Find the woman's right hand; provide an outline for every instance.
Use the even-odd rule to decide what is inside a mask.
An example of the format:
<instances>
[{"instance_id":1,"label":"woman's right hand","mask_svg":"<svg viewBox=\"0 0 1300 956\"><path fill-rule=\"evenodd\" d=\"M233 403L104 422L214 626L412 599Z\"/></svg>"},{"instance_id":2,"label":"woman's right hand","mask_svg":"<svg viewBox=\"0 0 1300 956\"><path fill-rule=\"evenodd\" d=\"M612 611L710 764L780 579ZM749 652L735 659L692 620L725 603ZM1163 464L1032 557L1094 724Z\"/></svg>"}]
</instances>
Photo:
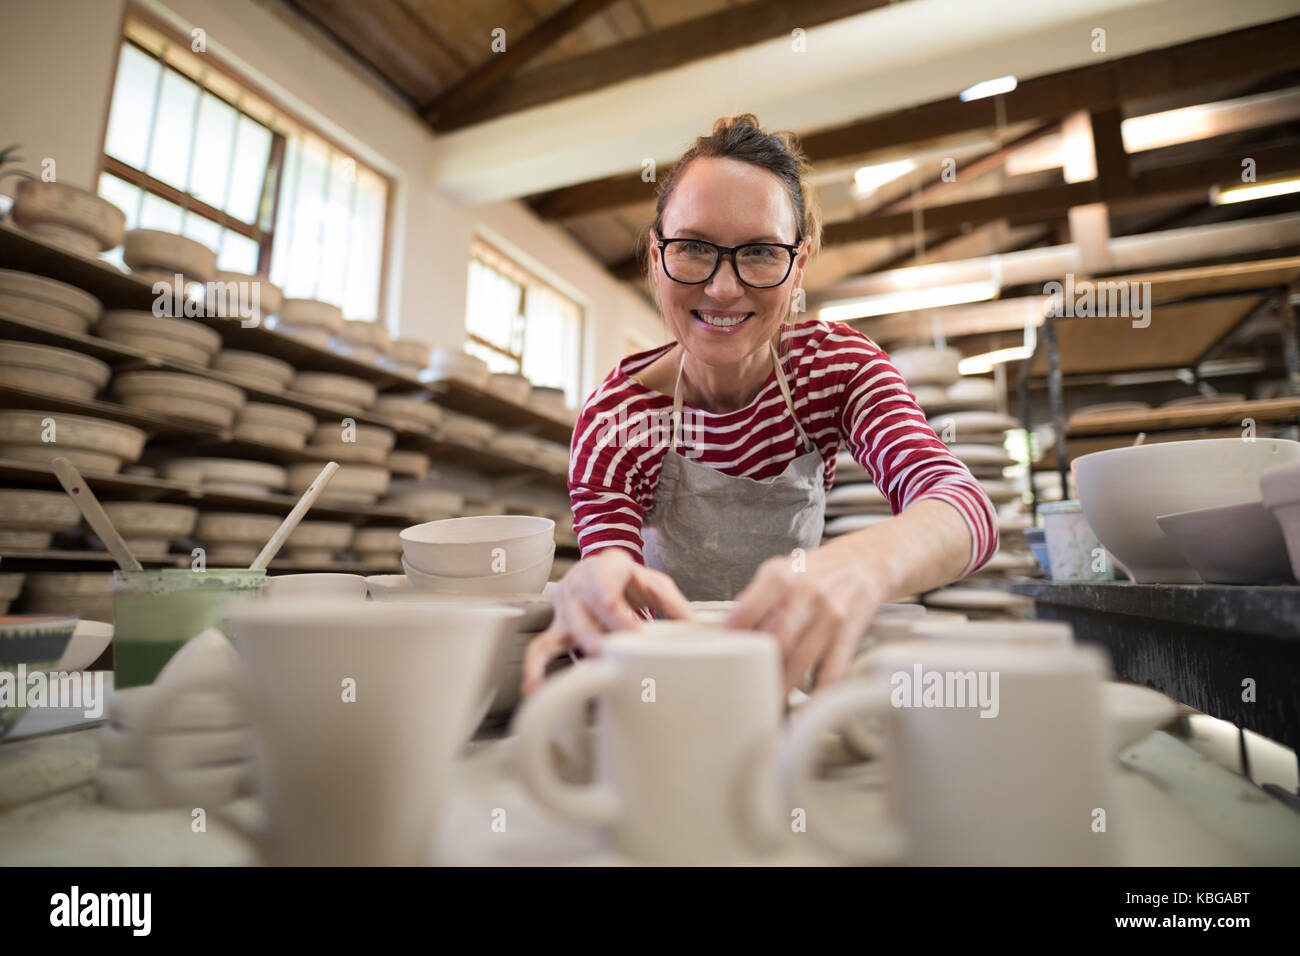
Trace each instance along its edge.
<instances>
[{"instance_id":1,"label":"woman's right hand","mask_svg":"<svg viewBox=\"0 0 1300 956\"><path fill-rule=\"evenodd\" d=\"M691 620L694 615L689 603L669 576L638 563L628 550L614 547L602 550L576 564L556 587L554 594L554 618L550 627L531 641L525 654L523 672L523 692L530 695L544 680L546 667L550 660L576 647L588 656L598 655L605 634L637 628L644 620L636 613L638 608L651 607L663 617Z\"/></svg>"}]
</instances>

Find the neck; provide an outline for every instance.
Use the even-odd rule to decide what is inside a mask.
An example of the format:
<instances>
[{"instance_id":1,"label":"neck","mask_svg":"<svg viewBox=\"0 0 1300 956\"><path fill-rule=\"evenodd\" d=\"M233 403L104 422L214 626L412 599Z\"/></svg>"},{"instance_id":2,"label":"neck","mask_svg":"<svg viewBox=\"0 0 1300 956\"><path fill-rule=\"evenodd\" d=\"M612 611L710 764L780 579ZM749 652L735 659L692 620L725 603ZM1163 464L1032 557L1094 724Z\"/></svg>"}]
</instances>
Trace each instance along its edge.
<instances>
[{"instance_id":1,"label":"neck","mask_svg":"<svg viewBox=\"0 0 1300 956\"><path fill-rule=\"evenodd\" d=\"M765 342L763 347L731 364L711 366L695 361L690 354L685 354L681 385L683 400L696 407L712 413L725 413L739 410L753 401L773 367L769 346Z\"/></svg>"}]
</instances>

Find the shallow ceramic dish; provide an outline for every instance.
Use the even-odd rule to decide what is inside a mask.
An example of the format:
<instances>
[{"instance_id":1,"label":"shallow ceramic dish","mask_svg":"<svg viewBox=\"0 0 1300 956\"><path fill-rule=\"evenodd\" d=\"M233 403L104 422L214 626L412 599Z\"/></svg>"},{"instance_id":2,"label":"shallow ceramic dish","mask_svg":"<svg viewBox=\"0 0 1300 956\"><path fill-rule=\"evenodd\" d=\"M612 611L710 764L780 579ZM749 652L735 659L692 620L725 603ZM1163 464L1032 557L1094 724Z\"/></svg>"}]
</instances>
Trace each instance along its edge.
<instances>
[{"instance_id":1,"label":"shallow ceramic dish","mask_svg":"<svg viewBox=\"0 0 1300 956\"><path fill-rule=\"evenodd\" d=\"M279 314L282 323L297 326L320 328L327 331L332 335L338 334L344 327L343 311L337 306L324 301L292 298L286 298L281 302Z\"/></svg>"},{"instance_id":2,"label":"shallow ceramic dish","mask_svg":"<svg viewBox=\"0 0 1300 956\"><path fill-rule=\"evenodd\" d=\"M125 537L148 537L170 539L185 537L194 530L198 515L197 508L178 504L127 502L104 502L103 507L114 527Z\"/></svg>"},{"instance_id":3,"label":"shallow ceramic dish","mask_svg":"<svg viewBox=\"0 0 1300 956\"><path fill-rule=\"evenodd\" d=\"M999 590L958 587L949 587L930 592L924 596L923 600L927 607L933 607L966 611L988 611L1023 612L1033 603L1028 599Z\"/></svg>"},{"instance_id":4,"label":"shallow ceramic dish","mask_svg":"<svg viewBox=\"0 0 1300 956\"><path fill-rule=\"evenodd\" d=\"M353 549L359 552L387 552L401 554L400 529L395 528L361 528L356 530L352 542Z\"/></svg>"},{"instance_id":5,"label":"shallow ceramic dish","mask_svg":"<svg viewBox=\"0 0 1300 956\"><path fill-rule=\"evenodd\" d=\"M374 411L414 430L420 431L437 428L443 421L444 413L440 406L415 398L385 395L379 397L374 406Z\"/></svg>"},{"instance_id":6,"label":"shallow ceramic dish","mask_svg":"<svg viewBox=\"0 0 1300 956\"><path fill-rule=\"evenodd\" d=\"M0 291L0 316L48 327L64 332L84 334L89 330L91 323L84 316L61 305L32 298L25 298Z\"/></svg>"},{"instance_id":7,"label":"shallow ceramic dish","mask_svg":"<svg viewBox=\"0 0 1300 956\"><path fill-rule=\"evenodd\" d=\"M1300 581L1300 462L1268 470L1260 477L1260 487L1264 505L1269 509L1282 529L1288 552L1293 575Z\"/></svg>"},{"instance_id":8,"label":"shallow ceramic dish","mask_svg":"<svg viewBox=\"0 0 1300 956\"><path fill-rule=\"evenodd\" d=\"M995 433L999 435L1000 444L1002 432L1021 428L1022 424L1011 416L992 411L972 410L946 413L930 418L928 423L932 429L946 441L967 442L971 440L969 436L982 436Z\"/></svg>"},{"instance_id":9,"label":"shallow ceramic dish","mask_svg":"<svg viewBox=\"0 0 1300 956\"><path fill-rule=\"evenodd\" d=\"M83 619L78 620L70 641L53 670L72 672L85 670L99 658L110 644L114 633L113 623Z\"/></svg>"},{"instance_id":10,"label":"shallow ceramic dish","mask_svg":"<svg viewBox=\"0 0 1300 956\"><path fill-rule=\"evenodd\" d=\"M276 465L239 459L211 458L178 458L165 463L162 468L163 477L170 480L207 485L215 483L238 483L255 485L270 489L283 489L287 479L286 469Z\"/></svg>"},{"instance_id":11,"label":"shallow ceramic dish","mask_svg":"<svg viewBox=\"0 0 1300 956\"><path fill-rule=\"evenodd\" d=\"M432 351L432 346L428 343L419 340L401 338L392 340L387 353L394 362L420 369L427 367Z\"/></svg>"},{"instance_id":12,"label":"shallow ceramic dish","mask_svg":"<svg viewBox=\"0 0 1300 956\"><path fill-rule=\"evenodd\" d=\"M962 358L961 353L954 349L916 348L905 348L890 352L888 357L907 383L951 385L959 380L960 376L958 365Z\"/></svg>"},{"instance_id":13,"label":"shallow ceramic dish","mask_svg":"<svg viewBox=\"0 0 1300 956\"><path fill-rule=\"evenodd\" d=\"M496 559L503 561L506 569L533 567L554 551L555 521L549 518L517 515L491 515L446 519L424 523L404 529L400 535L406 561L423 574L450 578L489 575Z\"/></svg>"},{"instance_id":14,"label":"shallow ceramic dish","mask_svg":"<svg viewBox=\"0 0 1300 956\"><path fill-rule=\"evenodd\" d=\"M317 425L310 437L311 444L355 444L363 447L380 449L385 456L394 446L396 435L392 430L378 426L354 424L345 428L340 424L326 422ZM351 441L344 439L345 433L350 435Z\"/></svg>"},{"instance_id":15,"label":"shallow ceramic dish","mask_svg":"<svg viewBox=\"0 0 1300 956\"><path fill-rule=\"evenodd\" d=\"M194 534L196 541L223 544L255 544L260 546L266 543L277 530L282 521L280 517L268 515L211 512L199 515Z\"/></svg>"},{"instance_id":16,"label":"shallow ceramic dish","mask_svg":"<svg viewBox=\"0 0 1300 956\"><path fill-rule=\"evenodd\" d=\"M492 391L508 401L518 404L523 404L527 402L532 390L531 382L524 376L516 373L496 373L491 376L489 387Z\"/></svg>"},{"instance_id":17,"label":"shallow ceramic dish","mask_svg":"<svg viewBox=\"0 0 1300 956\"><path fill-rule=\"evenodd\" d=\"M0 382L30 391L86 400L91 399L108 381L111 371L107 364L95 358L71 350L19 341L3 340L0 344Z\"/></svg>"},{"instance_id":18,"label":"shallow ceramic dish","mask_svg":"<svg viewBox=\"0 0 1300 956\"><path fill-rule=\"evenodd\" d=\"M20 664L26 672L51 670L58 663L71 639L78 620L76 616L64 614L26 614L0 616L0 671L12 675L9 680L17 682ZM7 735L29 709L25 703L20 707L16 702L12 704L0 703L0 737Z\"/></svg>"},{"instance_id":19,"label":"shallow ceramic dish","mask_svg":"<svg viewBox=\"0 0 1300 956\"><path fill-rule=\"evenodd\" d=\"M415 588L404 574L368 576L366 580L367 592L371 599L381 601L409 601L419 603L485 605L508 605L519 608L525 612L518 622L518 630L533 633L544 631L551 623L553 618L553 598L544 591L540 593L445 593Z\"/></svg>"},{"instance_id":20,"label":"shallow ceramic dish","mask_svg":"<svg viewBox=\"0 0 1300 956\"><path fill-rule=\"evenodd\" d=\"M392 473L411 476L422 479L428 475L432 464L430 457L424 453L406 450L396 450L389 453L386 462L387 466Z\"/></svg>"},{"instance_id":21,"label":"shallow ceramic dish","mask_svg":"<svg viewBox=\"0 0 1300 956\"><path fill-rule=\"evenodd\" d=\"M1014 461L1001 446L996 446L960 443L951 445L948 450L960 460L969 466L997 466L1002 467L1013 465Z\"/></svg>"},{"instance_id":22,"label":"shallow ceramic dish","mask_svg":"<svg viewBox=\"0 0 1300 956\"><path fill-rule=\"evenodd\" d=\"M80 524L81 516L77 506L66 493L52 491L0 488L0 528L5 532L35 532L45 534L70 531Z\"/></svg>"},{"instance_id":23,"label":"shallow ceramic dish","mask_svg":"<svg viewBox=\"0 0 1300 956\"><path fill-rule=\"evenodd\" d=\"M172 397L210 403L232 413L242 408L246 400L245 393L239 388L201 376L184 373L161 371L135 371L117 374L113 382L113 390L116 395L127 397L142 395Z\"/></svg>"},{"instance_id":24,"label":"shallow ceramic dish","mask_svg":"<svg viewBox=\"0 0 1300 956\"><path fill-rule=\"evenodd\" d=\"M391 476L387 468L361 464L341 464L324 492L332 497L355 495L369 496L372 501L387 491ZM300 494L306 490L320 473L321 465L317 463L301 463L287 467L288 488L291 493Z\"/></svg>"},{"instance_id":25,"label":"shallow ceramic dish","mask_svg":"<svg viewBox=\"0 0 1300 956\"><path fill-rule=\"evenodd\" d=\"M1081 507L1101 545L1131 572L1138 583L1199 583L1200 577L1156 521L1157 516L1260 501L1260 476L1272 467L1300 461L1300 443L1280 439L1258 438L1253 441L1230 438L1191 440L1113 449L1080 456L1073 464Z\"/></svg>"},{"instance_id":26,"label":"shallow ceramic dish","mask_svg":"<svg viewBox=\"0 0 1300 956\"><path fill-rule=\"evenodd\" d=\"M114 248L122 243L125 230L125 214L120 208L89 190L59 182L30 179L20 179L11 214L15 223L29 229L46 225L65 228L94 239L89 255Z\"/></svg>"},{"instance_id":27,"label":"shallow ceramic dish","mask_svg":"<svg viewBox=\"0 0 1300 956\"><path fill-rule=\"evenodd\" d=\"M331 460L343 463L366 465L387 465L388 453L380 447L369 446L356 442L336 442L308 443L304 449L322 462Z\"/></svg>"},{"instance_id":28,"label":"shallow ceramic dish","mask_svg":"<svg viewBox=\"0 0 1300 956\"><path fill-rule=\"evenodd\" d=\"M366 578L361 575L346 573L323 572L319 573L285 574L272 576L262 594L263 598L272 600L320 597L365 600L367 596Z\"/></svg>"},{"instance_id":29,"label":"shallow ceramic dish","mask_svg":"<svg viewBox=\"0 0 1300 956\"><path fill-rule=\"evenodd\" d=\"M377 391L374 385L364 380L348 376L319 372L299 372L294 378L291 388L296 393L330 400L336 403L353 404L361 408L368 408L374 404L377 399Z\"/></svg>"},{"instance_id":30,"label":"shallow ceramic dish","mask_svg":"<svg viewBox=\"0 0 1300 956\"><path fill-rule=\"evenodd\" d=\"M83 331L98 320L102 312L102 305L97 298L74 286L41 276L14 270L0 269L0 297L39 301L57 306L62 310L75 314L83 320L80 324Z\"/></svg>"},{"instance_id":31,"label":"shallow ceramic dish","mask_svg":"<svg viewBox=\"0 0 1300 956\"><path fill-rule=\"evenodd\" d=\"M292 381L296 370L288 363L259 353L236 350L222 349L214 356L212 364L215 369L231 374L246 374L277 383L281 389L286 388Z\"/></svg>"},{"instance_id":32,"label":"shallow ceramic dish","mask_svg":"<svg viewBox=\"0 0 1300 956\"><path fill-rule=\"evenodd\" d=\"M25 456L25 460L47 461L69 451L82 451L109 457L117 461L110 469L115 473L123 462L135 462L142 452L146 435L141 429L108 420L59 412L11 409L0 411L0 444L11 446L28 446L33 450ZM53 419L56 427L53 441L45 442L43 436L49 434L47 419Z\"/></svg>"},{"instance_id":33,"label":"shallow ceramic dish","mask_svg":"<svg viewBox=\"0 0 1300 956\"><path fill-rule=\"evenodd\" d=\"M136 336L138 342L150 341L152 346L141 346L156 354L173 357L207 366L221 347L221 337L217 332L194 320L182 317L156 316L149 312L140 310L111 310L104 313L96 328L96 335L115 341L128 336ZM187 346L184 351L175 351L178 345ZM199 356L197 361L189 356Z\"/></svg>"},{"instance_id":34,"label":"shallow ceramic dish","mask_svg":"<svg viewBox=\"0 0 1300 956\"><path fill-rule=\"evenodd\" d=\"M126 233L123 259L131 269L158 269L180 273L191 279L205 283L213 279L217 271L217 253L196 240L159 230L135 229Z\"/></svg>"},{"instance_id":35,"label":"shallow ceramic dish","mask_svg":"<svg viewBox=\"0 0 1300 956\"><path fill-rule=\"evenodd\" d=\"M467 594L540 593L549 581L555 547L554 542L543 559L531 565L514 570L477 576L435 576L414 568L404 556L402 563L403 570L415 588Z\"/></svg>"},{"instance_id":36,"label":"shallow ceramic dish","mask_svg":"<svg viewBox=\"0 0 1300 956\"><path fill-rule=\"evenodd\" d=\"M924 410L948 405L948 389L941 385L917 384L909 384L909 388L917 404Z\"/></svg>"},{"instance_id":37,"label":"shallow ceramic dish","mask_svg":"<svg viewBox=\"0 0 1300 956\"><path fill-rule=\"evenodd\" d=\"M1294 583L1285 537L1273 513L1260 502L1243 504L1157 516L1157 523L1205 583L1216 584L1265 585Z\"/></svg>"},{"instance_id":38,"label":"shallow ceramic dish","mask_svg":"<svg viewBox=\"0 0 1300 956\"><path fill-rule=\"evenodd\" d=\"M286 546L295 548L318 549L325 549L332 552L345 550L351 546L355 533L355 527L347 522L340 522L313 520L304 520L295 528L286 541Z\"/></svg>"},{"instance_id":39,"label":"shallow ceramic dish","mask_svg":"<svg viewBox=\"0 0 1300 956\"><path fill-rule=\"evenodd\" d=\"M248 402L241 408L238 418L239 424L265 426L292 431L301 435L304 441L316 424L314 416L307 412L299 409L263 402Z\"/></svg>"}]
</instances>

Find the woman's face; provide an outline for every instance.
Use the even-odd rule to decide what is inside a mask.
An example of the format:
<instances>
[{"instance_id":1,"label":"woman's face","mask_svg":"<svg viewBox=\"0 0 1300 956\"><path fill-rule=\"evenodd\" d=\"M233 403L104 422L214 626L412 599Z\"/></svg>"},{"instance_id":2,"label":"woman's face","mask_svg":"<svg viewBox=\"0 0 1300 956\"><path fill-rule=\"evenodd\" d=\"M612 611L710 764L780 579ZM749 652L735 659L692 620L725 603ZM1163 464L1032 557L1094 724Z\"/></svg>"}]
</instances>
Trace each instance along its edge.
<instances>
[{"instance_id":1,"label":"woman's face","mask_svg":"<svg viewBox=\"0 0 1300 956\"><path fill-rule=\"evenodd\" d=\"M805 242L801 247L789 276L780 286L758 290L740 283L729 258L724 257L713 276L706 282L692 286L674 281L665 273L660 248L651 246L654 275L661 305L677 341L696 359L710 365L732 364L768 345L789 311L792 290L800 287L808 256ZM781 181L774 175L750 164L726 158L706 158L693 161L676 186L662 217L663 238L700 238L726 247L751 242L795 243L798 230L792 203ZM708 324L700 315L745 317L741 323L720 327Z\"/></svg>"}]
</instances>

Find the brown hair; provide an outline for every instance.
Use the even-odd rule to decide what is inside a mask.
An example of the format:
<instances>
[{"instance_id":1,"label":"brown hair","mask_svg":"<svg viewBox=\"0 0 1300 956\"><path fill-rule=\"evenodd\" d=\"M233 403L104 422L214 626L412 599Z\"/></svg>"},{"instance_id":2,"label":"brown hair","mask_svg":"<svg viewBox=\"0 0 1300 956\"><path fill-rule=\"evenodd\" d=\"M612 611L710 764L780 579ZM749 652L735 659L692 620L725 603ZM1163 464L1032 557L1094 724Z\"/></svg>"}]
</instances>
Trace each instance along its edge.
<instances>
[{"instance_id":1,"label":"brown hair","mask_svg":"<svg viewBox=\"0 0 1300 956\"><path fill-rule=\"evenodd\" d=\"M816 194L808 181L811 168L794 133L788 132L765 132L754 114L745 113L718 119L709 135L699 137L674 166L659 188L652 231L662 238L662 218L676 186L692 161L702 158L727 158L747 163L770 172L782 182L791 201L800 240L809 239L809 254L815 254L820 249L822 229L821 213ZM641 240L647 279L653 287L649 236L643 233Z\"/></svg>"}]
</instances>

